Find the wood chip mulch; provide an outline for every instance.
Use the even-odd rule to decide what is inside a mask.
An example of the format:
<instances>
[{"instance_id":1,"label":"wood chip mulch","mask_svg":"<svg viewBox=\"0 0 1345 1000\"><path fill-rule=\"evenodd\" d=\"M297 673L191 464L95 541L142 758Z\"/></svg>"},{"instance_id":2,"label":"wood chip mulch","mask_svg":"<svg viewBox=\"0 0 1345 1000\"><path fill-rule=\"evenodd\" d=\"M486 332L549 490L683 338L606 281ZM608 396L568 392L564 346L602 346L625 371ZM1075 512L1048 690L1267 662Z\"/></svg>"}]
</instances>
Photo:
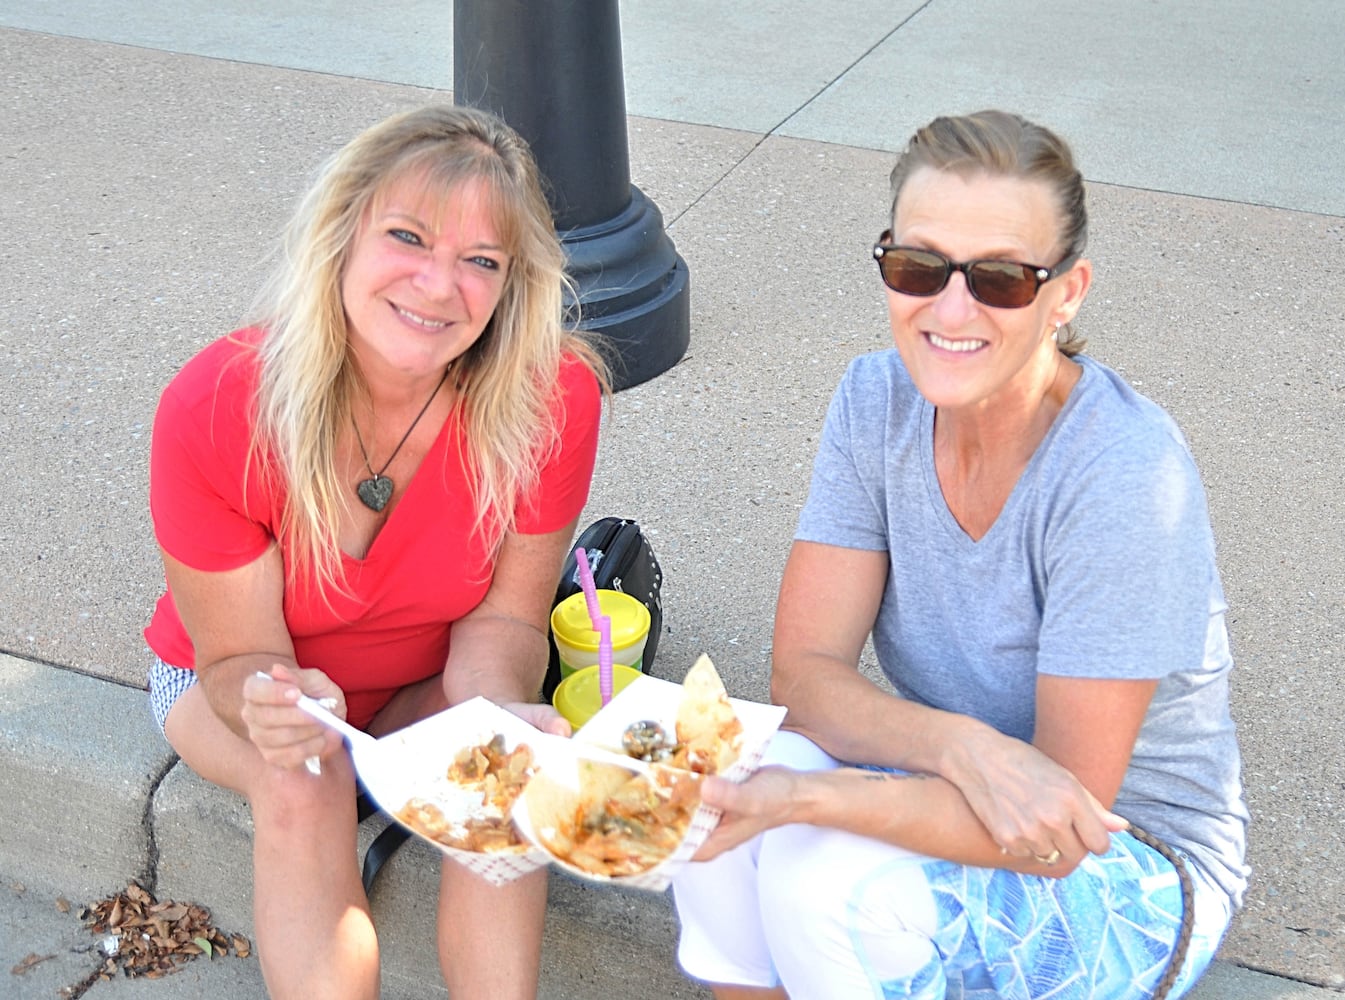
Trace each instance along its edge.
<instances>
[{"instance_id":1,"label":"wood chip mulch","mask_svg":"<svg viewBox=\"0 0 1345 1000\"><path fill-rule=\"evenodd\" d=\"M181 964L204 954L209 958L231 954L244 959L251 955L251 944L245 936L223 933L212 925L209 911L202 906L166 900L157 902L150 893L133 882L125 890L84 908L78 914L96 938L105 960L92 979L109 980L118 977L158 978L176 971Z\"/></svg>"}]
</instances>

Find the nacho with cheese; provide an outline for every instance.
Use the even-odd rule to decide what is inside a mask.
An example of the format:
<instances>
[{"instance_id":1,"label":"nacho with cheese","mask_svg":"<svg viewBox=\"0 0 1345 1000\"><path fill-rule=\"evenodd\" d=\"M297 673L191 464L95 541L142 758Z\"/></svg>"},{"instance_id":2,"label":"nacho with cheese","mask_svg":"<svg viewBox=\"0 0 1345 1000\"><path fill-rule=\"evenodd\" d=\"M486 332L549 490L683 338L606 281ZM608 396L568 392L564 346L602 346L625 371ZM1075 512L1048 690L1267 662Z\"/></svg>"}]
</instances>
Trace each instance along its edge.
<instances>
[{"instance_id":1,"label":"nacho with cheese","mask_svg":"<svg viewBox=\"0 0 1345 1000\"><path fill-rule=\"evenodd\" d=\"M527 846L514 827L511 816L513 806L534 773L533 753L528 745L520 743L512 751L506 751L504 736L497 733L489 742L464 748L458 753L433 793L410 799L395 815L398 820L430 839L449 847L477 853L523 852Z\"/></svg>"},{"instance_id":2,"label":"nacho with cheese","mask_svg":"<svg viewBox=\"0 0 1345 1000\"><path fill-rule=\"evenodd\" d=\"M525 792L529 816L542 845L552 854L588 874L617 878L650 870L671 855L683 840L700 801L699 790L701 774L657 765L647 774L630 771L621 765L582 760L577 762L577 781L572 785L553 779L544 772L536 775Z\"/></svg>"},{"instance_id":3,"label":"nacho with cheese","mask_svg":"<svg viewBox=\"0 0 1345 1000\"><path fill-rule=\"evenodd\" d=\"M684 841L700 803L700 784L703 776L723 773L736 762L742 749L743 729L711 660L702 655L684 678L673 726L649 720L631 721L621 739L624 753L650 764L639 768L583 758L557 768L541 768L524 793L529 822L541 845L555 857L590 875L618 877L644 873L670 857Z\"/></svg>"}]
</instances>

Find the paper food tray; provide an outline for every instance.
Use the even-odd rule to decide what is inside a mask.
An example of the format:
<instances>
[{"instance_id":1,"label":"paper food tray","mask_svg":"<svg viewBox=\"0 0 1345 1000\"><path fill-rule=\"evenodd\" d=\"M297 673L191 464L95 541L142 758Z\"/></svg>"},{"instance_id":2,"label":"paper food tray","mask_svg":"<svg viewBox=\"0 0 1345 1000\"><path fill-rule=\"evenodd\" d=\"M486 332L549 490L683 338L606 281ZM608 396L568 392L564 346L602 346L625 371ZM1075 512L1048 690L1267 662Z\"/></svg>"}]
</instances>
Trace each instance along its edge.
<instances>
[{"instance_id":1,"label":"paper food tray","mask_svg":"<svg viewBox=\"0 0 1345 1000\"><path fill-rule=\"evenodd\" d=\"M647 720L658 722L669 733L675 732L676 716L683 697L683 685L644 675L618 694L573 736L572 740L614 752L611 758L619 763L622 732L633 722ZM679 868L688 861L718 823L720 811L701 804L694 813L687 834L676 849L664 861L646 871L632 875L612 877L595 874L579 868L545 850L529 817L525 798L520 798L513 810L515 823L524 837L543 851L553 864L584 879L655 891L664 891ZM757 769L766 746L786 715L786 708L729 698L731 704L743 727L741 750L737 761L720 776L729 780L742 782ZM574 782L575 755L571 753L558 756L554 761L538 760L539 771L554 767L561 769L552 775L565 784Z\"/></svg>"},{"instance_id":2,"label":"paper food tray","mask_svg":"<svg viewBox=\"0 0 1345 1000\"><path fill-rule=\"evenodd\" d=\"M539 731L515 715L479 696L384 737L354 754L355 767L369 795L397 822L395 815L412 797L434 802L449 819L469 816L472 794L449 783L445 773L461 748L487 743L497 733L504 735L506 750L526 742L533 750L535 763L547 757L547 744L567 745L569 741ZM455 848L426 837L413 827L401 824L421 839L498 886L546 865L552 857L527 840L518 853L478 853Z\"/></svg>"}]
</instances>

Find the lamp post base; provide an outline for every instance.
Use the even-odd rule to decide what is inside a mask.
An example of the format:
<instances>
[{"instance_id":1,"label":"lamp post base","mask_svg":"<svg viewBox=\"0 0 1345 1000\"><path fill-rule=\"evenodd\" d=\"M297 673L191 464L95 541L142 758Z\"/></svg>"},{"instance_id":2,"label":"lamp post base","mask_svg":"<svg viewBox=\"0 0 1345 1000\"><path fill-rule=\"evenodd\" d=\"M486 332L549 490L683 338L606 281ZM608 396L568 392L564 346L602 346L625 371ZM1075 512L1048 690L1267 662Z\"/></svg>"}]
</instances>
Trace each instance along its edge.
<instances>
[{"instance_id":1,"label":"lamp post base","mask_svg":"<svg viewBox=\"0 0 1345 1000\"><path fill-rule=\"evenodd\" d=\"M580 325L605 342L616 390L642 383L668 369L682 357L689 344L689 280L687 267L663 229L661 212L630 182L618 0L454 0L454 98L459 103L492 111L511 125L528 142L547 181L554 221L570 263L567 268L579 297Z\"/></svg>"},{"instance_id":2,"label":"lamp post base","mask_svg":"<svg viewBox=\"0 0 1345 1000\"><path fill-rule=\"evenodd\" d=\"M568 259L567 270L578 288L580 299L579 327L600 335L611 370L615 391L640 384L669 369L681 359L689 346L689 270L665 233L659 208L634 186L629 206L616 216L595 225L571 229L559 233Z\"/></svg>"}]
</instances>

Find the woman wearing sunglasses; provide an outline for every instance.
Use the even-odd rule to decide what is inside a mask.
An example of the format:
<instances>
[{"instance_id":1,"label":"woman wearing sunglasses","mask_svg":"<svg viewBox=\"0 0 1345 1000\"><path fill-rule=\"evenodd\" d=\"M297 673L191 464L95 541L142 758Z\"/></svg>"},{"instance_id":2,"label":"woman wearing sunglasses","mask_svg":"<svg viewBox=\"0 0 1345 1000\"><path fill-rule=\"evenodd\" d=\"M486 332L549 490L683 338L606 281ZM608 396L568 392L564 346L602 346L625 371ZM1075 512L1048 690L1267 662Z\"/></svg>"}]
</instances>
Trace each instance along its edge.
<instances>
[{"instance_id":1,"label":"woman wearing sunglasses","mask_svg":"<svg viewBox=\"0 0 1345 1000\"><path fill-rule=\"evenodd\" d=\"M1173 421L1108 368L1084 356L1071 328L1091 285L1083 183L1067 147L1051 132L1010 114L938 119L914 135L892 173L891 227L874 247L897 349L855 359L834 397L781 588L774 636L773 697L790 711L763 770L743 785L708 779L705 800L726 810L721 824L675 886L684 970L714 985L717 997L932 997L1115 1000L1185 993L1208 964L1245 889L1245 823L1238 750L1228 705L1229 658L1221 587L1202 487L1189 450ZM858 662L869 638L890 688L864 676Z\"/></svg>"}]
</instances>

